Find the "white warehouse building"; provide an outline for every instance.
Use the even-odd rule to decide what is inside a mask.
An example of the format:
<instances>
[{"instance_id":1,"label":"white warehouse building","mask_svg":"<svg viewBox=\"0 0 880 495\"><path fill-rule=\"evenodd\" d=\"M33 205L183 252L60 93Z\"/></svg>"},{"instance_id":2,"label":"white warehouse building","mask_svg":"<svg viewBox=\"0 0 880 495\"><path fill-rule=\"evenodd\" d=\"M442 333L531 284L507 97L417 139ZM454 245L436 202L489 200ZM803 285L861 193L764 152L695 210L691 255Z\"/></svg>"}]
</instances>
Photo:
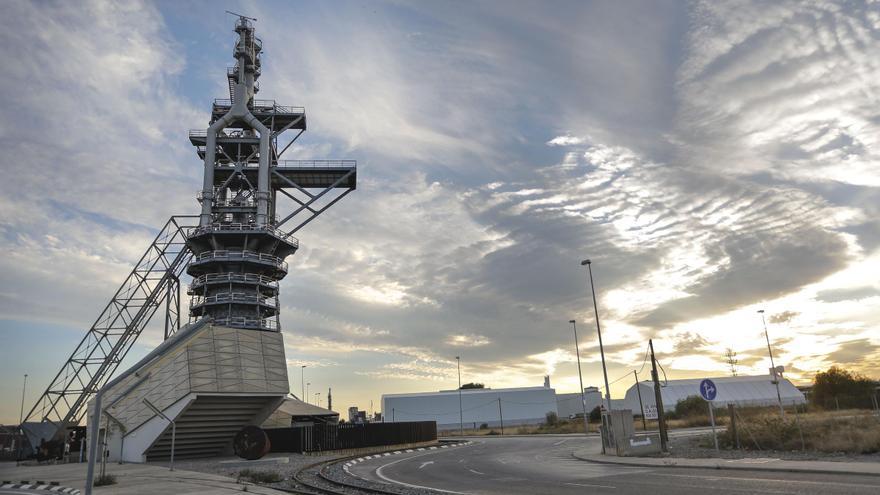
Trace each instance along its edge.
<instances>
[{"instance_id":1,"label":"white warehouse building","mask_svg":"<svg viewBox=\"0 0 880 495\"><path fill-rule=\"evenodd\" d=\"M478 427L484 423L491 427L499 426L503 417L504 426L544 423L548 412L557 413L557 397L554 388L540 386L502 389L461 389L461 413L465 428ZM382 410L385 421L436 421L439 430L459 428L460 419L459 390L448 390L436 392L395 394L386 394L382 396Z\"/></svg>"},{"instance_id":2,"label":"white warehouse building","mask_svg":"<svg viewBox=\"0 0 880 495\"><path fill-rule=\"evenodd\" d=\"M761 376L745 376L710 378L716 384L717 394L714 403L718 408L731 404L741 407L762 406L773 406L778 404L776 386L769 375ZM674 410L677 402L690 396L700 396L699 386L703 379L683 379L681 380L669 380L661 389L661 397L665 411ZM636 416L640 414L638 391L640 390L642 402L646 409L656 404L653 382L643 381L638 384L639 389L634 385L627 390L622 408L631 409ZM806 404L805 395L786 379L781 378L779 382L779 391L784 405Z\"/></svg>"},{"instance_id":3,"label":"white warehouse building","mask_svg":"<svg viewBox=\"0 0 880 495\"><path fill-rule=\"evenodd\" d=\"M582 397L581 393L573 393L556 394L557 412L559 418L571 418L583 414ZM602 403L602 397L598 388L594 386L584 388L583 400L586 405L586 409L587 415Z\"/></svg>"}]
</instances>

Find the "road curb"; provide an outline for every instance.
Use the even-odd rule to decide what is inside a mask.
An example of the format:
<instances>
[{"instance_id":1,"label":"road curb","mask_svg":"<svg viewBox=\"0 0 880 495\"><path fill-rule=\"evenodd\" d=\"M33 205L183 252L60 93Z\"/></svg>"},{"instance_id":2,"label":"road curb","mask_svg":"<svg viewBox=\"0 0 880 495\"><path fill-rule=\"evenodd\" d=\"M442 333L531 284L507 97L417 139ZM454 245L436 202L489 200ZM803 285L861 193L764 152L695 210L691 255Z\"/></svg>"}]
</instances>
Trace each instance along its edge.
<instances>
[{"instance_id":1,"label":"road curb","mask_svg":"<svg viewBox=\"0 0 880 495\"><path fill-rule=\"evenodd\" d=\"M0 489L34 490L41 490L71 495L80 495L81 491L73 488L61 486L56 483L55 484L39 481L32 483L26 481L19 483L14 483L4 482L0 485Z\"/></svg>"},{"instance_id":2,"label":"road curb","mask_svg":"<svg viewBox=\"0 0 880 495\"><path fill-rule=\"evenodd\" d=\"M600 459L590 456L582 456L573 451L572 456L577 459L586 462L624 466L658 468L685 468L715 470L750 471L827 474L876 476L880 478L880 472L838 470L807 468L785 467L763 467L754 464L750 465L724 464L717 463L713 465L687 464L682 464L677 462L669 463L656 463L620 461L609 459Z\"/></svg>"},{"instance_id":3,"label":"road curb","mask_svg":"<svg viewBox=\"0 0 880 495\"><path fill-rule=\"evenodd\" d=\"M383 452L371 455L367 455L349 459L348 461L344 462L342 468L345 473L351 476L361 479L363 479L349 471L351 467L358 463L373 459L388 457L405 453L438 451L444 449L453 448L463 446L471 445L474 441L456 441L458 442L427 447L409 448ZM336 463L341 463L341 460Z\"/></svg>"}]
</instances>

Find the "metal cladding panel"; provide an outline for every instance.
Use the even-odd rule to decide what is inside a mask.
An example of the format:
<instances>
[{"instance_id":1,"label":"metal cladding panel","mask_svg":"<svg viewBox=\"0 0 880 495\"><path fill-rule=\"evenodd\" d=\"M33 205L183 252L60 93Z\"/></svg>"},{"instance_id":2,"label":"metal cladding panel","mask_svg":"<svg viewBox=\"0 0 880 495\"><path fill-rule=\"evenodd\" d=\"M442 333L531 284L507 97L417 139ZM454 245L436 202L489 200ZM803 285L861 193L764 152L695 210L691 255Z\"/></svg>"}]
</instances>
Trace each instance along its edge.
<instances>
[{"instance_id":1,"label":"metal cladding panel","mask_svg":"<svg viewBox=\"0 0 880 495\"><path fill-rule=\"evenodd\" d=\"M713 403L719 407L731 403L741 407L758 406L773 406L778 404L776 388L769 375L759 376L715 377L710 378L717 386L717 395ZM691 396L700 396L699 385L702 379L688 379L684 380L669 380L661 390L664 410L674 410L677 402ZM807 403L804 396L789 380L781 379L779 385L780 394L785 405ZM655 405L653 382L641 382L642 400L645 406ZM638 398L635 384L626 392L626 407L638 411Z\"/></svg>"},{"instance_id":2,"label":"metal cladding panel","mask_svg":"<svg viewBox=\"0 0 880 495\"><path fill-rule=\"evenodd\" d=\"M583 414L582 397L580 393L570 393L566 394L556 394L557 406L557 411L560 418L566 418ZM593 409L601 404L602 400L601 394L596 389L585 389L584 396L587 414L589 414Z\"/></svg>"},{"instance_id":3,"label":"metal cladding panel","mask_svg":"<svg viewBox=\"0 0 880 495\"><path fill-rule=\"evenodd\" d=\"M492 426L500 424L499 403L500 398L501 413L505 425L511 425L543 422L548 412L557 413L555 389L542 387L530 387L511 389L482 389L462 390L461 398L463 421L467 428L486 423ZM383 395L383 414L387 421L436 421L439 427L459 426L459 391L445 391L433 393Z\"/></svg>"}]
</instances>

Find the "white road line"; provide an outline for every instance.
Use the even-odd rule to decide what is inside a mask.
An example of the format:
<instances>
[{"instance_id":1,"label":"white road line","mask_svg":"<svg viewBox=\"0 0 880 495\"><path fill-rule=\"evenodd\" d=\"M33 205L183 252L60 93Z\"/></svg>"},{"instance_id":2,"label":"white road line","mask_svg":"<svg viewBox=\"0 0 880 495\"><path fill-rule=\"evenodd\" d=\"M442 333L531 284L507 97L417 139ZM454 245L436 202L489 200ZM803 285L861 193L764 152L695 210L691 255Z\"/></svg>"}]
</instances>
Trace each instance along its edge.
<instances>
[{"instance_id":1,"label":"white road line","mask_svg":"<svg viewBox=\"0 0 880 495\"><path fill-rule=\"evenodd\" d=\"M564 483L567 485L578 486L583 487L602 488L611 489L615 489L618 488L614 486L602 485L595 484L575 483Z\"/></svg>"},{"instance_id":2,"label":"white road line","mask_svg":"<svg viewBox=\"0 0 880 495\"><path fill-rule=\"evenodd\" d=\"M460 492L431 487L412 484L407 483L389 478L382 473L385 468L405 460L432 454L434 452L429 452L405 458L398 459L382 466L378 468L375 472L378 477L387 482L408 487L428 490L459 495L471 495L466 492Z\"/></svg>"},{"instance_id":3,"label":"white road line","mask_svg":"<svg viewBox=\"0 0 880 495\"><path fill-rule=\"evenodd\" d=\"M561 445L562 444L568 441L570 439L566 439L562 440L553 444L555 446Z\"/></svg>"},{"instance_id":4,"label":"white road line","mask_svg":"<svg viewBox=\"0 0 880 495\"><path fill-rule=\"evenodd\" d=\"M477 471L473 469L468 468L468 472L469 471L476 474L481 475L485 475L485 473Z\"/></svg>"}]
</instances>

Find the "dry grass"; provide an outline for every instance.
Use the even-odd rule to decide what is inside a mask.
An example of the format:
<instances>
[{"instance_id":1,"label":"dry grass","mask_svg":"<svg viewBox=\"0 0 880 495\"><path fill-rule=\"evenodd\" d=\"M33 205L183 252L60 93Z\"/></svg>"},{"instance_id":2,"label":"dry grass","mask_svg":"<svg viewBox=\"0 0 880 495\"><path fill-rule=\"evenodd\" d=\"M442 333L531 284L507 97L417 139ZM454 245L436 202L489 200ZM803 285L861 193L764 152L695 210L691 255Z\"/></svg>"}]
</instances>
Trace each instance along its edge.
<instances>
[{"instance_id":1,"label":"dry grass","mask_svg":"<svg viewBox=\"0 0 880 495\"><path fill-rule=\"evenodd\" d=\"M238 478L256 483L275 483L283 480L283 476L276 472L270 471L263 471L248 469L244 469L238 472Z\"/></svg>"},{"instance_id":2,"label":"dry grass","mask_svg":"<svg viewBox=\"0 0 880 495\"><path fill-rule=\"evenodd\" d=\"M759 414L742 417L738 423L740 442L744 448L754 450L806 450L831 453L838 452L853 454L867 454L880 452L880 419L865 411L852 410L848 411L818 412L799 415L787 414L783 421L778 414ZM729 431L719 435L719 441L728 447L734 447L736 442Z\"/></svg>"}]
</instances>

